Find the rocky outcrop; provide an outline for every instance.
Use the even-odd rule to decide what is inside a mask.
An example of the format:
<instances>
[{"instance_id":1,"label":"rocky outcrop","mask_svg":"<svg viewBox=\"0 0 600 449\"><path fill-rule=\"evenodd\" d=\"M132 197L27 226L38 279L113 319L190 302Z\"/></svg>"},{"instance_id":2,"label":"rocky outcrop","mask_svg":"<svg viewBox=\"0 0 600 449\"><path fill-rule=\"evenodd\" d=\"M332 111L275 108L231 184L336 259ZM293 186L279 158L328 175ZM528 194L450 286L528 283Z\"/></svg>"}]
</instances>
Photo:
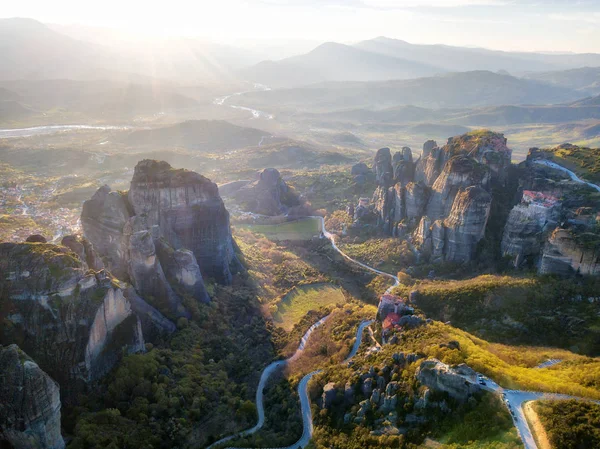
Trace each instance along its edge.
<instances>
[{"instance_id":1,"label":"rocky outcrop","mask_svg":"<svg viewBox=\"0 0 600 449\"><path fill-rule=\"evenodd\" d=\"M467 262L473 258L478 243L484 236L486 227L490 212L492 197L486 190L476 186L471 186L459 192L455 199L449 216L445 219L443 224L445 231L444 260L454 262ZM434 255L435 253L435 235L434 237Z\"/></svg>"},{"instance_id":2,"label":"rocky outcrop","mask_svg":"<svg viewBox=\"0 0 600 449\"><path fill-rule=\"evenodd\" d=\"M201 303L209 301L204 279L209 277L223 283L231 283L232 273L242 268L235 255L229 224L229 215L219 195L217 186L205 177L191 171L174 169L164 161L144 160L136 165L128 194L109 191L110 187L104 186L90 200L85 202L82 213L82 225L86 238L80 242L69 239L66 244L87 260L96 250L109 270L121 280L130 281L142 298L170 317L190 316L183 305L183 297L190 296ZM87 243L94 250L86 249Z\"/></svg>"},{"instance_id":3,"label":"rocky outcrop","mask_svg":"<svg viewBox=\"0 0 600 449\"><path fill-rule=\"evenodd\" d=\"M290 187L285 182L281 177L279 171L273 168L268 168L260 172L256 181L245 186L236 193L235 197L238 202L242 203L244 210L260 214L274 216L284 214L288 212L290 208L301 205L298 197Z\"/></svg>"},{"instance_id":4,"label":"rocky outcrop","mask_svg":"<svg viewBox=\"0 0 600 449\"><path fill-rule=\"evenodd\" d=\"M567 274L576 273L588 275L600 275L600 238L597 234L591 233L577 233L568 229L556 228L550 235L547 242L544 246L539 271L542 274Z\"/></svg>"},{"instance_id":5,"label":"rocky outcrop","mask_svg":"<svg viewBox=\"0 0 600 449\"><path fill-rule=\"evenodd\" d=\"M232 271L237 271L240 267L234 252L234 247L229 224L229 215L219 195L217 186L207 178L197 173L182 169L173 169L168 163L154 160L143 160L137 164L127 197L134 215L145 217L148 229L158 224L162 235L174 249L187 248L193 252L204 276L215 278L218 282L231 283Z\"/></svg>"},{"instance_id":6,"label":"rocky outcrop","mask_svg":"<svg viewBox=\"0 0 600 449\"><path fill-rule=\"evenodd\" d=\"M432 187L430 197L426 209L426 215L434 221L448 216L453 206L454 200L459 190L472 186L487 186L489 179L489 171L482 165L472 158L464 156L458 156L449 160L445 165L443 170L434 183Z\"/></svg>"},{"instance_id":7,"label":"rocky outcrop","mask_svg":"<svg viewBox=\"0 0 600 449\"><path fill-rule=\"evenodd\" d=\"M412 181L414 177L415 165L413 161L412 152L409 147L403 147L401 152L396 152L392 158L393 174L393 178L394 182L404 184Z\"/></svg>"},{"instance_id":8,"label":"rocky outcrop","mask_svg":"<svg viewBox=\"0 0 600 449\"><path fill-rule=\"evenodd\" d=\"M102 260L94 249L92 244L86 239L80 236L74 235L69 235L62 238L61 243L64 246L68 248L73 252L78 255L80 260L85 263L88 268L95 271L99 271L105 268Z\"/></svg>"},{"instance_id":9,"label":"rocky outcrop","mask_svg":"<svg viewBox=\"0 0 600 449\"><path fill-rule=\"evenodd\" d=\"M459 401L464 402L472 395L480 391L480 387L469 382L455 371L445 364L436 359L430 359L421 363L417 371L416 376L420 383L426 386L432 391L448 393L449 396Z\"/></svg>"},{"instance_id":10,"label":"rocky outcrop","mask_svg":"<svg viewBox=\"0 0 600 449\"><path fill-rule=\"evenodd\" d=\"M548 234L557 224L557 215L552 208L538 207L525 203L516 205L511 211L508 217L505 227L501 244L502 255L512 257L514 267L519 267L528 261L537 266L541 251Z\"/></svg>"},{"instance_id":11,"label":"rocky outcrop","mask_svg":"<svg viewBox=\"0 0 600 449\"><path fill-rule=\"evenodd\" d=\"M405 207L405 217L411 222L418 220L424 215L429 196L429 191L425 185L421 182L409 182L405 187L404 203Z\"/></svg>"},{"instance_id":12,"label":"rocky outcrop","mask_svg":"<svg viewBox=\"0 0 600 449\"><path fill-rule=\"evenodd\" d=\"M0 346L0 442L8 443L8 447L19 449L61 449L66 446L61 435L61 407L59 385L49 376L29 357L14 344L6 347Z\"/></svg>"},{"instance_id":13,"label":"rocky outcrop","mask_svg":"<svg viewBox=\"0 0 600 449\"><path fill-rule=\"evenodd\" d=\"M98 272L90 271L84 262L74 253L64 246L39 243L1 243L0 248L0 301L2 305L2 325L0 329L0 344L17 344L26 352L69 393L75 389L78 383L92 381L104 375L122 355L123 349L130 352L143 351L145 346L141 323L131 304L124 294L127 286L113 278L103 270Z\"/></svg>"},{"instance_id":14,"label":"rocky outcrop","mask_svg":"<svg viewBox=\"0 0 600 449\"><path fill-rule=\"evenodd\" d=\"M386 189L392 185L394 177L394 170L392 164L392 160L391 153L389 148L381 148L376 153L373 165L373 171L375 175L376 184Z\"/></svg>"},{"instance_id":15,"label":"rocky outcrop","mask_svg":"<svg viewBox=\"0 0 600 449\"><path fill-rule=\"evenodd\" d=\"M92 243L96 251L102 258L106 266L112 274L121 279L127 279L128 267L127 259L123 243L123 228L129 219L131 214L127 199L123 193L111 191L110 187L106 185L99 189L90 200L84 202L81 217L81 223L86 239Z\"/></svg>"}]
</instances>

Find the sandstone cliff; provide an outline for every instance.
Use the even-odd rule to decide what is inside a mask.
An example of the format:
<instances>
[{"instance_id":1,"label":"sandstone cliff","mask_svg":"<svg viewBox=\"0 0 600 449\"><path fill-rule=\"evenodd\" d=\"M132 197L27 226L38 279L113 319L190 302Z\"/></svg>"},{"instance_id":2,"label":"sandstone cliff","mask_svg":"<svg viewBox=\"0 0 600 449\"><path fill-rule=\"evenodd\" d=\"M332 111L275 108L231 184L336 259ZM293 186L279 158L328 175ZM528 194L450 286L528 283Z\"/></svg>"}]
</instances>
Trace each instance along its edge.
<instances>
[{"instance_id":1,"label":"sandstone cliff","mask_svg":"<svg viewBox=\"0 0 600 449\"><path fill-rule=\"evenodd\" d=\"M540 150L532 147L525 162L520 164L523 174L521 180L522 189L520 200L511 210L505 227L501 245L502 255L511 258L515 267L526 266L536 267L540 274L565 274L576 273L593 275L600 273L600 236L597 223L600 204L593 187L574 180L569 174L545 163L552 160L552 150ZM571 145L561 145L558 149L579 149Z\"/></svg>"},{"instance_id":2,"label":"sandstone cliff","mask_svg":"<svg viewBox=\"0 0 600 449\"><path fill-rule=\"evenodd\" d=\"M61 404L58 384L43 371L37 364L14 344L6 347L0 346L0 441L9 443L9 447L20 449L61 449L66 446L61 435L61 427L60 416Z\"/></svg>"},{"instance_id":3,"label":"sandstone cliff","mask_svg":"<svg viewBox=\"0 0 600 449\"><path fill-rule=\"evenodd\" d=\"M460 374L445 364L435 359L429 359L421 363L417 371L416 376L419 381L433 391L447 393L453 398L459 401L466 401L472 395L480 391L479 385L467 382Z\"/></svg>"},{"instance_id":4,"label":"sandstone cliff","mask_svg":"<svg viewBox=\"0 0 600 449\"><path fill-rule=\"evenodd\" d=\"M210 301L203 278L209 277L223 283L231 282L232 273L242 268L235 255L229 224L229 215L219 195L217 185L201 175L183 169L173 169L168 163L151 160L143 160L136 165L128 194L111 192L109 187L105 186L98 190L91 200L85 202L82 213L82 226L86 237L103 259L108 269L120 279L130 281L143 299L170 317L189 316L183 305L183 298L188 295L200 302Z\"/></svg>"},{"instance_id":5,"label":"sandstone cliff","mask_svg":"<svg viewBox=\"0 0 600 449\"><path fill-rule=\"evenodd\" d=\"M374 159L373 170L376 174L377 186L372 198L372 210L381 229L388 234L404 239L408 231L412 233L412 239L423 260L439 261L468 262L474 256L477 243L483 238L490 214L492 198L490 193L493 185L500 186L505 182L510 161L511 150L506 147L506 140L503 135L485 131L479 131L448 139L448 143L440 149L434 141L424 143L422 155L417 162L413 162L411 150L406 146L392 158L389 148L378 149Z\"/></svg>"},{"instance_id":6,"label":"sandstone cliff","mask_svg":"<svg viewBox=\"0 0 600 449\"><path fill-rule=\"evenodd\" d=\"M66 247L41 243L1 243L0 248L0 300L2 304L0 338L0 344L17 344L35 359L38 364L65 388L74 389L79 382L87 382L97 379L108 371L121 356L123 347L132 352L144 350L144 340L141 323L124 294L124 287L104 271L95 272L88 269L85 263Z\"/></svg>"}]
</instances>

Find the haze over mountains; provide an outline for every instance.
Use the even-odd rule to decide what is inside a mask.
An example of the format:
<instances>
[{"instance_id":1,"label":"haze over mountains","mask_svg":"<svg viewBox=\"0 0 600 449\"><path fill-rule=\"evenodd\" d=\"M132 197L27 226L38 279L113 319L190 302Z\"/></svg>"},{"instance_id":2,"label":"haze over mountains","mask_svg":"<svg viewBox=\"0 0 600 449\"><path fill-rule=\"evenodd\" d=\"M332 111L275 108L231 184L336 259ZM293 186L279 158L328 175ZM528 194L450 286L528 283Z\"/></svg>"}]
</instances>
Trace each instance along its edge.
<instances>
[{"instance_id":1,"label":"haze over mountains","mask_svg":"<svg viewBox=\"0 0 600 449\"><path fill-rule=\"evenodd\" d=\"M81 26L47 25L34 19L0 19L0 121L6 127L20 127L40 124L87 123L171 125L191 120L225 119L248 128L261 129L258 138L284 130L286 136L297 139L314 138L313 128L331 130L337 135L368 123L369 129L389 130L400 125L412 135L432 134L437 137L460 133L470 126L507 126L517 124L571 124L558 130L573 136L593 137L600 115L597 97L600 93L600 54L557 54L513 52L451 46L413 44L402 40L380 37L351 44L325 42L305 52L310 40L286 46L276 40L256 45L251 49L215 43L195 38L141 38L108 29ZM218 122L198 122L210 124L201 128L201 133L228 133ZM171 129L183 133L173 142L188 142L188 124ZM318 139L339 143L334 137L319 135ZM365 134L350 137L364 142ZM252 132L249 143L258 139ZM259 123L247 123L259 117Z\"/></svg>"}]
</instances>

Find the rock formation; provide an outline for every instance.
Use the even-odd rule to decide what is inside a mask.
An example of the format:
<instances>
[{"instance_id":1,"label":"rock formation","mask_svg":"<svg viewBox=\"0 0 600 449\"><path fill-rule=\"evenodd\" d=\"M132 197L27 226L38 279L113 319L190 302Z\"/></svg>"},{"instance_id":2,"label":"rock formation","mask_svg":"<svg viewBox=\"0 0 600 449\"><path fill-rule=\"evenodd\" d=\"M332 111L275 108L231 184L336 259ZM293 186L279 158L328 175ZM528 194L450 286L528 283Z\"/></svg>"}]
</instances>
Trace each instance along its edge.
<instances>
[{"instance_id":1,"label":"rock formation","mask_svg":"<svg viewBox=\"0 0 600 449\"><path fill-rule=\"evenodd\" d=\"M144 159L136 165L129 193L111 192L108 186L101 187L92 198L84 203L82 214L82 226L86 237L114 275L133 284L139 296L170 317L189 316L183 305L183 297L188 294L200 302L210 301L203 278L209 277L226 284L231 282L232 274L241 268L234 252L234 243L231 236L228 213L219 195L217 185L201 175L182 169L174 169L165 162Z\"/></svg>"},{"instance_id":2,"label":"rock formation","mask_svg":"<svg viewBox=\"0 0 600 449\"><path fill-rule=\"evenodd\" d=\"M123 227L131 216L126 197L123 193L111 191L110 187L105 185L99 189L90 200L84 202L81 217L81 221L85 236L93 245L98 254L102 257L103 261L112 274L121 279L126 279L128 270L126 254L122 244L123 232Z\"/></svg>"},{"instance_id":3,"label":"rock formation","mask_svg":"<svg viewBox=\"0 0 600 449\"><path fill-rule=\"evenodd\" d=\"M430 359L421 363L416 374L416 376L420 383L426 386L433 391L448 393L451 398L464 402L472 395L480 390L479 385L468 382L462 376L445 364L436 359Z\"/></svg>"},{"instance_id":4,"label":"rock formation","mask_svg":"<svg viewBox=\"0 0 600 449\"><path fill-rule=\"evenodd\" d=\"M132 304L126 297L126 285L113 278L104 270L97 272L88 269L88 265L67 247L41 243L0 243L0 289L3 325L0 329L0 344L17 344L25 351L66 390L72 390L81 382L87 382L97 379L107 372L121 356L123 348L130 352L143 351L145 346L141 322ZM144 312L150 311L160 315L146 304Z\"/></svg>"},{"instance_id":5,"label":"rock formation","mask_svg":"<svg viewBox=\"0 0 600 449\"><path fill-rule=\"evenodd\" d=\"M444 232L444 260L454 262L466 262L473 258L477 244L483 237L490 212L492 197L487 191L477 186L471 186L459 192L454 201L450 214L443 222ZM434 233L434 255L435 253L435 231Z\"/></svg>"},{"instance_id":6,"label":"rock formation","mask_svg":"<svg viewBox=\"0 0 600 449\"><path fill-rule=\"evenodd\" d=\"M503 135L484 131L479 131L448 139L448 144L440 148L433 140L424 143L422 157L415 163L410 148L405 147L392 158L389 148L383 148L377 151L373 165L378 185L372 197L372 208L377 224L386 233L404 239L408 232L412 232L412 240L422 260L464 262L470 261L475 253L474 249L484 235L491 208L491 187L505 182L511 151L506 146L506 140Z\"/></svg>"},{"instance_id":7,"label":"rock formation","mask_svg":"<svg viewBox=\"0 0 600 449\"><path fill-rule=\"evenodd\" d=\"M597 227L600 204L588 195L594 194L594 189L581 183L573 182L570 176L561 171L535 162L540 159L548 160L552 158L552 152L531 148L525 162L519 164L523 174L521 178L522 191L519 203L512 208L505 226L501 246L502 254L511 258L515 267L526 266L537 267L539 274L558 274L565 275L575 273L594 275L600 273L600 235ZM578 147L563 145L558 149L573 149Z\"/></svg>"},{"instance_id":8,"label":"rock formation","mask_svg":"<svg viewBox=\"0 0 600 449\"><path fill-rule=\"evenodd\" d=\"M578 273L586 275L600 275L600 238L597 234L589 233L577 233L568 229L556 228L550 235L543 249L539 271L542 274L565 274Z\"/></svg>"},{"instance_id":9,"label":"rock formation","mask_svg":"<svg viewBox=\"0 0 600 449\"><path fill-rule=\"evenodd\" d=\"M260 172L256 181L249 184L240 189L235 195L236 200L243 204L244 210L259 214L273 216L287 213L292 207L299 206L300 202L297 196L281 177L279 171L273 168L268 168Z\"/></svg>"},{"instance_id":10,"label":"rock formation","mask_svg":"<svg viewBox=\"0 0 600 449\"><path fill-rule=\"evenodd\" d=\"M58 384L51 378L29 357L14 344L6 347L0 346L0 442L7 442L10 447L18 449L61 449L65 447L61 432L60 412L61 406L59 388Z\"/></svg>"},{"instance_id":11,"label":"rock formation","mask_svg":"<svg viewBox=\"0 0 600 449\"><path fill-rule=\"evenodd\" d=\"M182 169L173 169L168 163L152 160L143 160L137 164L127 197L134 215L146 217L148 228L158 225L164 238L176 249L183 247L191 250L197 260L203 275L214 278L223 283L231 283L232 272L239 268L239 263L236 258L229 224L229 215L219 195L217 186L207 178L197 173Z\"/></svg>"}]
</instances>

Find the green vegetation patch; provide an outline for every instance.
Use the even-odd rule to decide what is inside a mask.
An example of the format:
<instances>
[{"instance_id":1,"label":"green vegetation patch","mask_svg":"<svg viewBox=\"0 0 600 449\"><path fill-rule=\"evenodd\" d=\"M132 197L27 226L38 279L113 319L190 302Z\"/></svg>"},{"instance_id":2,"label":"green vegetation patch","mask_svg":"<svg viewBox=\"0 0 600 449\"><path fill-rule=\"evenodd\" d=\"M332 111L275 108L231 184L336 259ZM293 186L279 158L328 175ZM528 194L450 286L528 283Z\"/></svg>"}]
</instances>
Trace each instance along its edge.
<instances>
[{"instance_id":1,"label":"green vegetation patch","mask_svg":"<svg viewBox=\"0 0 600 449\"><path fill-rule=\"evenodd\" d=\"M552 401L536 401L533 406L545 429L553 449L565 449L596 448L600 447L600 404L573 400L554 400Z\"/></svg>"},{"instance_id":2,"label":"green vegetation patch","mask_svg":"<svg viewBox=\"0 0 600 449\"><path fill-rule=\"evenodd\" d=\"M595 356L600 354L600 319L597 314L598 305L595 299L600 288L600 281L596 278L564 279L546 276L523 277L484 275L464 280L419 281L413 286L401 286L396 289L396 294L405 295L416 290L415 303L427 316L440 321L451 321L453 325L491 341L521 345L550 346L566 348L574 352Z\"/></svg>"},{"instance_id":3,"label":"green vegetation patch","mask_svg":"<svg viewBox=\"0 0 600 449\"><path fill-rule=\"evenodd\" d=\"M559 147L545 151L551 154L556 162L574 171L583 178L596 183L600 182L600 148L591 148L572 146L559 146Z\"/></svg>"},{"instance_id":4,"label":"green vegetation patch","mask_svg":"<svg viewBox=\"0 0 600 449\"><path fill-rule=\"evenodd\" d=\"M268 238L274 240L309 240L321 233L321 223L319 219L311 218L305 218L298 220L279 224L257 225L245 225L243 224L237 225L238 228L251 230L256 233L263 234Z\"/></svg>"},{"instance_id":5,"label":"green vegetation patch","mask_svg":"<svg viewBox=\"0 0 600 449\"><path fill-rule=\"evenodd\" d=\"M275 323L287 331L291 331L296 323L297 323L311 310L316 310L320 308L334 306L345 302L345 298L341 289L331 284L325 284L321 283L296 287L273 306L273 317Z\"/></svg>"}]
</instances>

